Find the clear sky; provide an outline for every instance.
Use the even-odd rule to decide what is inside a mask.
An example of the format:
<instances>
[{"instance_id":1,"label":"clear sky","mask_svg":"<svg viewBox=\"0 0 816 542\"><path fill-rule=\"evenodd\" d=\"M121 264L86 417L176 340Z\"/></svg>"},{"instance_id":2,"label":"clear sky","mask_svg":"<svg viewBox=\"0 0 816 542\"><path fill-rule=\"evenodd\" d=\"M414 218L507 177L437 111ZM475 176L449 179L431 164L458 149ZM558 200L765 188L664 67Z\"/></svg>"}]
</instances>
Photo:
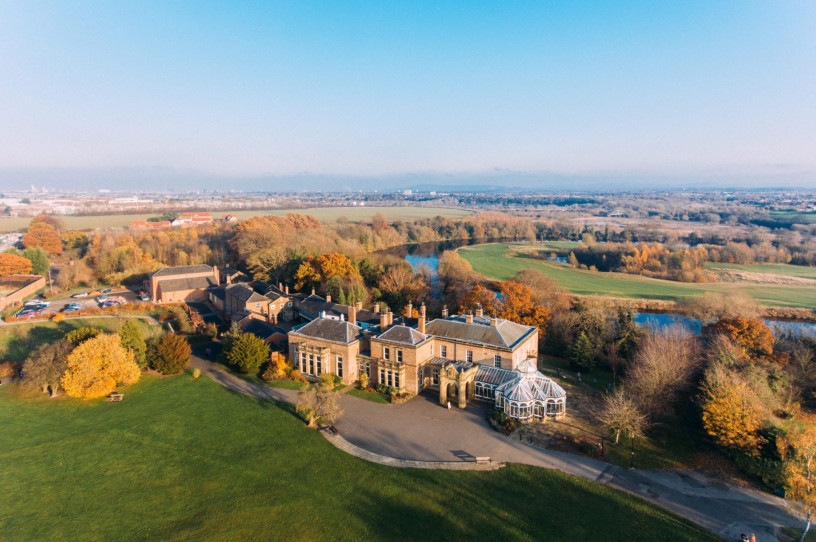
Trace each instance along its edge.
<instances>
[{"instance_id":1,"label":"clear sky","mask_svg":"<svg viewBox=\"0 0 816 542\"><path fill-rule=\"evenodd\" d=\"M29 172L30 168L57 168L70 184L72 170L153 167L231 178L302 174L375 177L420 172L475 174L502 170L572 174L734 174L760 180L764 174L816 173L816 1L628 1L360 2L350 1L226 2L0 0L0 170Z\"/></svg>"}]
</instances>

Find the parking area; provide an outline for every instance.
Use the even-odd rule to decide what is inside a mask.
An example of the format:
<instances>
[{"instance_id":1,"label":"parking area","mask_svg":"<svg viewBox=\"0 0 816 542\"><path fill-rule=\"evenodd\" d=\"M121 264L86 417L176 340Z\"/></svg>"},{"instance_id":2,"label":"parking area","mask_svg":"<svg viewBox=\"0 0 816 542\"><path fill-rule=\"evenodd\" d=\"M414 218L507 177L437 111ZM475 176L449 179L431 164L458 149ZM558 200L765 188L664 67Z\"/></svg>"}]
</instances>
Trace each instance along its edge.
<instances>
[{"instance_id":1,"label":"parking area","mask_svg":"<svg viewBox=\"0 0 816 542\"><path fill-rule=\"evenodd\" d=\"M16 314L17 319L36 316L47 316L60 313L70 314L79 310L114 306L124 304L142 304L147 303L139 298L138 292L124 289L117 289L94 295L76 295L70 298L46 300L40 296L30 299ZM39 305L34 305L39 302Z\"/></svg>"}]
</instances>

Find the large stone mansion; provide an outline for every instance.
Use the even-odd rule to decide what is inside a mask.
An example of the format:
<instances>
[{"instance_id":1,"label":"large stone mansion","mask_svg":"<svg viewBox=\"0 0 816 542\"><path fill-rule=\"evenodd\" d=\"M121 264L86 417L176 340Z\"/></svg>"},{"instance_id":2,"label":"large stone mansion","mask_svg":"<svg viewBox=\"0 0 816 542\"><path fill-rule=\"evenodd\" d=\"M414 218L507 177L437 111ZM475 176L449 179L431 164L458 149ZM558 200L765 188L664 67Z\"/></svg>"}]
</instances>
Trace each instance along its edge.
<instances>
[{"instance_id":1,"label":"large stone mansion","mask_svg":"<svg viewBox=\"0 0 816 542\"><path fill-rule=\"evenodd\" d=\"M365 373L372 385L384 384L402 393L418 394L424 390L436 390L441 405L452 403L462 408L472 399L491 401L510 416L522 420L565 414L566 394L562 388L537 370L538 329L503 319L486 316L478 309L475 314L451 315L444 309L441 317L427 322L425 306L420 306L418 318L396 316L374 304L373 310L365 310L360 302L351 306L333 303L330 297L292 293L282 283L276 287L261 283L251 283L245 275L234 270L198 265L162 269L151 274L145 287L155 301L208 301L247 331L284 347L287 338L290 359L303 375L315 379L326 373L338 375L344 384L352 385ZM407 314L412 314L414 308L409 304Z\"/></svg>"},{"instance_id":2,"label":"large stone mansion","mask_svg":"<svg viewBox=\"0 0 816 542\"><path fill-rule=\"evenodd\" d=\"M361 308L359 304L337 316L321 313L314 319L289 331L289 355L296 367L305 375L316 378L325 373L337 374L349 386L366 373L372 384L384 384L402 392L415 394L428 389L437 391L440 404L451 402L464 409L468 400L479 399L494 402L496 407L514 418L522 420L565 414L566 396L563 388L537 371L538 329L502 319L485 316L481 313L449 316L446 309L441 318L426 322L425 306L421 305L415 327L409 324L409 319L400 317L396 323L392 313L380 313L377 306L372 313L380 315L377 325L358 322L357 313Z\"/></svg>"}]
</instances>

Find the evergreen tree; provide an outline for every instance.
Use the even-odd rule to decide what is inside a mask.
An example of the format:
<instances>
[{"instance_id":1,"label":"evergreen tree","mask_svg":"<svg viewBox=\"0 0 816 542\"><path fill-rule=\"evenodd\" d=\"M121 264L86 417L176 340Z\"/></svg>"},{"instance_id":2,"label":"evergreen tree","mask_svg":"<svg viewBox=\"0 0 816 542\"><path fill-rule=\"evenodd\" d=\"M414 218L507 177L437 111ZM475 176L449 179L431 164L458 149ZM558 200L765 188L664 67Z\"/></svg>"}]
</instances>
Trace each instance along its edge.
<instances>
[{"instance_id":1,"label":"evergreen tree","mask_svg":"<svg viewBox=\"0 0 816 542\"><path fill-rule=\"evenodd\" d=\"M188 342L184 336L173 333L168 333L163 336L155 345L151 350L151 364L153 368L166 375L177 374L186 369L189 364L191 356L191 348Z\"/></svg>"},{"instance_id":2,"label":"evergreen tree","mask_svg":"<svg viewBox=\"0 0 816 542\"><path fill-rule=\"evenodd\" d=\"M581 332L572 348L570 359L571 365L580 370L591 370L595 364L595 350L591 342L585 333Z\"/></svg>"},{"instance_id":3,"label":"evergreen tree","mask_svg":"<svg viewBox=\"0 0 816 542\"><path fill-rule=\"evenodd\" d=\"M50 265L47 254L42 248L38 247L34 248L27 248L22 252L22 256L30 261L32 265L32 273L34 274L46 276Z\"/></svg>"},{"instance_id":4,"label":"evergreen tree","mask_svg":"<svg viewBox=\"0 0 816 542\"><path fill-rule=\"evenodd\" d=\"M138 323L135 319L128 319L123 325L119 333L123 347L134 353L134 360L140 368L147 368L146 351L147 347Z\"/></svg>"},{"instance_id":5,"label":"evergreen tree","mask_svg":"<svg viewBox=\"0 0 816 542\"><path fill-rule=\"evenodd\" d=\"M269 346L260 338L250 333L244 333L232 341L225 354L227 361L238 368L244 373L249 374L256 374L259 370L262 364L268 361L270 356Z\"/></svg>"}]
</instances>

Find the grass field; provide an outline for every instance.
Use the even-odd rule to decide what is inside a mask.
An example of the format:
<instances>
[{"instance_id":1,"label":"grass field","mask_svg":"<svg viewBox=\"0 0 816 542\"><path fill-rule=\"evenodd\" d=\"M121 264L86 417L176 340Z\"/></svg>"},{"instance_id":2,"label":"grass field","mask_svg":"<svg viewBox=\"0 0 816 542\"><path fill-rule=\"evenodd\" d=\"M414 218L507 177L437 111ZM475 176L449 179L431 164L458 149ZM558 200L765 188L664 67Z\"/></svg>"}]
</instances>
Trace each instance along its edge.
<instances>
[{"instance_id":1,"label":"grass field","mask_svg":"<svg viewBox=\"0 0 816 542\"><path fill-rule=\"evenodd\" d=\"M471 263L475 271L497 280L507 280L523 269L536 269L556 280L565 289L579 295L602 295L627 298L679 300L709 292L721 292L742 291L750 295L762 304L772 306L816 308L816 288L797 286L746 286L733 283L716 283L706 284L686 283L648 278L630 274L581 270L562 263L534 259L529 256L530 250L540 250L537 246L498 243L458 248L459 254Z\"/></svg>"},{"instance_id":2,"label":"grass field","mask_svg":"<svg viewBox=\"0 0 816 542\"><path fill-rule=\"evenodd\" d=\"M84 318L80 319L72 319L57 323L50 321L44 321L21 324L7 325L0 326L0 362L5 361L23 362L31 352L41 345L58 341L71 330L87 326L101 328L108 331L118 331L125 320L120 318ZM146 337L158 332L158 328L147 324L144 320L137 319Z\"/></svg>"},{"instance_id":3,"label":"grass field","mask_svg":"<svg viewBox=\"0 0 816 542\"><path fill-rule=\"evenodd\" d=\"M295 417L288 408L232 393L206 378L193 380L186 374L169 378L148 377L127 389L122 403L20 397L17 385L0 387L0 463L0 538L7 540L305 540L541 540L714 541L720 538L636 497L584 480L538 468L512 465L498 471L482 472L395 469L366 462L338 450Z\"/></svg>"},{"instance_id":4,"label":"grass field","mask_svg":"<svg viewBox=\"0 0 816 542\"><path fill-rule=\"evenodd\" d=\"M411 207L329 207L304 209L216 211L211 212L214 218L219 218L226 214L234 214L241 220L260 215L284 215L290 212L312 215L324 222L333 222L342 217L352 222L369 220L377 213L381 213L391 220L410 220L442 216L448 218L455 218L467 216L473 213L464 209ZM82 216L59 216L69 229L90 229L128 226L132 220L144 220L161 214L157 212L150 214ZM31 218L0 218L0 233L4 232L19 231L28 227Z\"/></svg>"},{"instance_id":5,"label":"grass field","mask_svg":"<svg viewBox=\"0 0 816 542\"><path fill-rule=\"evenodd\" d=\"M713 269L731 269L756 273L774 274L806 278L816 279L816 267L803 266L783 264L756 264L746 265L719 263L708 263L707 267Z\"/></svg>"}]
</instances>

